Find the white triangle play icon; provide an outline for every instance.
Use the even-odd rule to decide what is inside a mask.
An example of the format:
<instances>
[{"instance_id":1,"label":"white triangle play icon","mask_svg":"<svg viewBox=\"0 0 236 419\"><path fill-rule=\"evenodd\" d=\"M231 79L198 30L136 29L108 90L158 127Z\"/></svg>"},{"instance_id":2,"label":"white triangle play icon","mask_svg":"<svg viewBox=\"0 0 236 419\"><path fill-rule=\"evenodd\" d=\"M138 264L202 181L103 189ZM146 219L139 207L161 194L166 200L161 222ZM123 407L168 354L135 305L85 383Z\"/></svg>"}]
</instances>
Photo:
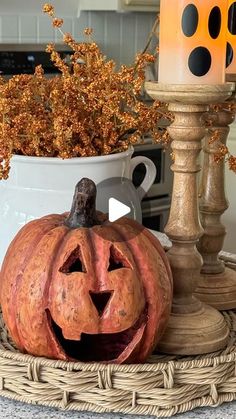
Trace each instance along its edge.
<instances>
[{"instance_id":1,"label":"white triangle play icon","mask_svg":"<svg viewBox=\"0 0 236 419\"><path fill-rule=\"evenodd\" d=\"M126 215L130 213L131 211L130 207L129 207L121 202L114 198L110 198L109 201L109 221L112 222L113 222Z\"/></svg>"}]
</instances>

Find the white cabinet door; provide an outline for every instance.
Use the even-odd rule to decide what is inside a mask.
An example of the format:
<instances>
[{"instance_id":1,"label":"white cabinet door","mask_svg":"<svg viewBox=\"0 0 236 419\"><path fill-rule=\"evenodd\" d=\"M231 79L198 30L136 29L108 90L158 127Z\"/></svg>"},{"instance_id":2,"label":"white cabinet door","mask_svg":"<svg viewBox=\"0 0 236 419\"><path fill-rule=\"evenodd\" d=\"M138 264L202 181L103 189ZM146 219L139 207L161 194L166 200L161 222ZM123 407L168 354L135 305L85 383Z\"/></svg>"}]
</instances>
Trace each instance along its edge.
<instances>
[{"instance_id":1,"label":"white cabinet door","mask_svg":"<svg viewBox=\"0 0 236 419\"><path fill-rule=\"evenodd\" d=\"M79 0L79 10L108 11L142 11L155 12L159 10L160 0Z\"/></svg>"},{"instance_id":2,"label":"white cabinet door","mask_svg":"<svg viewBox=\"0 0 236 419\"><path fill-rule=\"evenodd\" d=\"M159 2L158 0L124 0L124 4L130 6L138 6L149 7L151 6L156 7Z\"/></svg>"},{"instance_id":3,"label":"white cabinet door","mask_svg":"<svg viewBox=\"0 0 236 419\"><path fill-rule=\"evenodd\" d=\"M123 0L123 6L124 10L133 10L137 11L141 10L146 11L158 11L159 9L160 0Z\"/></svg>"}]
</instances>

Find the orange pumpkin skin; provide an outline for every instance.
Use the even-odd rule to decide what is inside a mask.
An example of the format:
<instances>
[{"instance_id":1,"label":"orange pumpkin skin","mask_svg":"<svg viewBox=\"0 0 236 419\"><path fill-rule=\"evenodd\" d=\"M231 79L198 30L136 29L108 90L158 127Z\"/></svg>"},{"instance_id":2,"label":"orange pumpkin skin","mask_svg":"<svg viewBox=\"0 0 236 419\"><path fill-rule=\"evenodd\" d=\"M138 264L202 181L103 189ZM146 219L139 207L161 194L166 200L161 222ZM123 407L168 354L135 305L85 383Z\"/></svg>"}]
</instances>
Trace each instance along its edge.
<instances>
[{"instance_id":1,"label":"orange pumpkin skin","mask_svg":"<svg viewBox=\"0 0 236 419\"><path fill-rule=\"evenodd\" d=\"M96 218L101 224L88 227L69 227L67 214L47 216L29 223L21 229L9 247L2 266L0 282L0 294L3 316L10 334L20 350L34 355L65 360L91 361L125 363L144 362L152 351L163 333L169 317L172 298L172 277L167 258L158 240L145 229L141 230L139 224L126 218L121 219L113 223L106 222L104 216L96 212Z\"/></svg>"}]
</instances>

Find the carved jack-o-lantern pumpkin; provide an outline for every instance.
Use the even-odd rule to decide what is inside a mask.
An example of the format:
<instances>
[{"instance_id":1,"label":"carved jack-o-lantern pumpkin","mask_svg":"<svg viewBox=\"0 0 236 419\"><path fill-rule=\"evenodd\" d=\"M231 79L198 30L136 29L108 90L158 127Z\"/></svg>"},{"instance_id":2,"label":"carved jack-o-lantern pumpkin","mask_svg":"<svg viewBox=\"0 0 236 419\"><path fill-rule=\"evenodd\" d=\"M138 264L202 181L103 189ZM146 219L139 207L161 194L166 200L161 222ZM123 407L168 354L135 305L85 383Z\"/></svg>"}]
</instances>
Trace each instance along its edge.
<instances>
[{"instance_id":1,"label":"carved jack-o-lantern pumpkin","mask_svg":"<svg viewBox=\"0 0 236 419\"><path fill-rule=\"evenodd\" d=\"M111 362L143 362L150 353L161 336L167 323L170 310L172 294L172 277L166 256L157 239L135 222L125 217L111 224L104 215L95 211L96 188L93 182L88 179L82 179L77 185L70 214L50 215L31 222L21 229L11 244L5 257L1 273L1 302L4 319L11 335L20 350L35 355L68 360Z\"/></svg>"}]
</instances>

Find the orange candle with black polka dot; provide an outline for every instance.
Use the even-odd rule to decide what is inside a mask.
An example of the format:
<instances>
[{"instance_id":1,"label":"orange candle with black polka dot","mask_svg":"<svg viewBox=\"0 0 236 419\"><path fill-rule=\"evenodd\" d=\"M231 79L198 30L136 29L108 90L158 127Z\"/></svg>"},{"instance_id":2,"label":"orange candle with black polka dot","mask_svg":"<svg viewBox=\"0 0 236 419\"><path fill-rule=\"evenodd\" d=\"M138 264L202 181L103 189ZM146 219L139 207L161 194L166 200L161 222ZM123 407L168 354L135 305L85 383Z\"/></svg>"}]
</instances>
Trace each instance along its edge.
<instances>
[{"instance_id":1,"label":"orange candle with black polka dot","mask_svg":"<svg viewBox=\"0 0 236 419\"><path fill-rule=\"evenodd\" d=\"M228 17L227 38L227 48L226 67L226 73L231 74L236 74L236 1L233 0L229 0L228 11Z\"/></svg>"},{"instance_id":2,"label":"orange candle with black polka dot","mask_svg":"<svg viewBox=\"0 0 236 419\"><path fill-rule=\"evenodd\" d=\"M159 82L171 84L221 84L225 82L225 58L226 38L228 11L228 0L161 0L160 15L160 43L159 66Z\"/></svg>"}]
</instances>

